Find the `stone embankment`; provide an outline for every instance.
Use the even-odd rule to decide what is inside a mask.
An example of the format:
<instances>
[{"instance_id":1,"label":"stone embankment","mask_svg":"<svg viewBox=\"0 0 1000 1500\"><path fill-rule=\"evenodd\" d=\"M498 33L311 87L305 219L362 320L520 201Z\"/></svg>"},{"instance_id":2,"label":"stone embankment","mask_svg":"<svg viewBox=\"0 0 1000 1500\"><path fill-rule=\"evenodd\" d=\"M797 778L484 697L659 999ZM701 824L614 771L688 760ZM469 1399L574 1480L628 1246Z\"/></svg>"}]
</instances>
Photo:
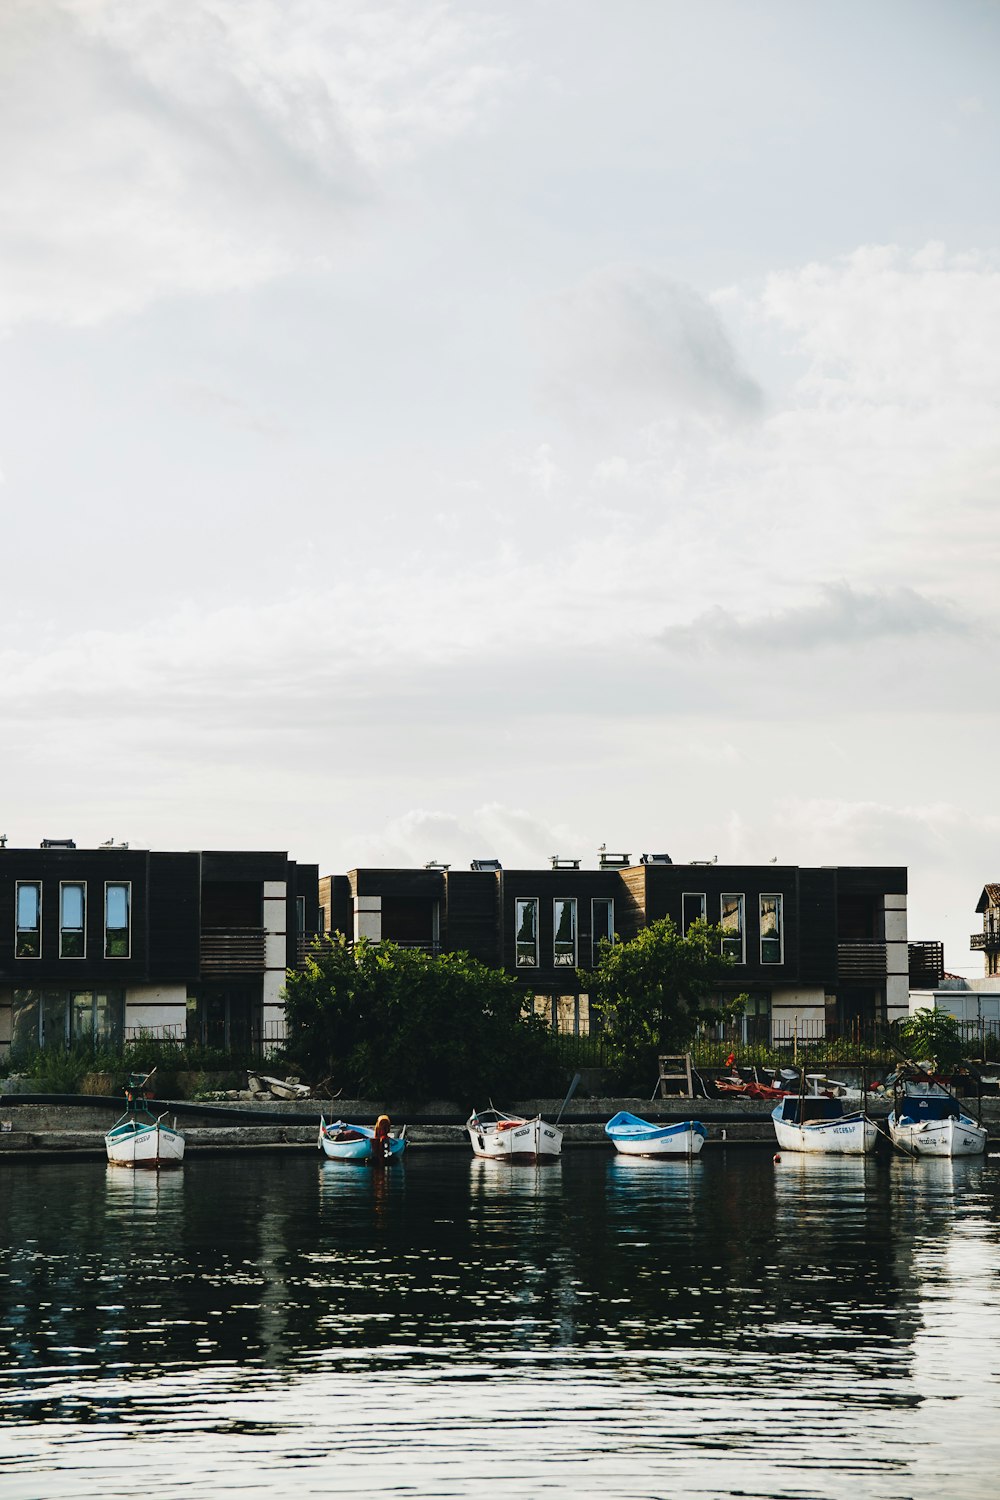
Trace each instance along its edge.
<instances>
[{"instance_id":1,"label":"stone embankment","mask_svg":"<svg viewBox=\"0 0 1000 1500\"><path fill-rule=\"evenodd\" d=\"M211 1103L154 1100L150 1107L183 1130L189 1153L315 1150L320 1117L371 1122L387 1107L381 1100L314 1100ZM104 1134L122 1113L122 1101L113 1097L0 1095L0 1156L7 1158L77 1155L104 1156ZM697 1117L709 1129L706 1147L774 1145L770 1104L758 1101L690 1099L648 1100L624 1099L575 1099L562 1116L565 1147L609 1146L602 1128L607 1120L621 1109L664 1122ZM412 1107L405 1101L387 1108L396 1129L406 1123L408 1140L414 1148L469 1147L463 1125L468 1113L453 1102L437 1101ZM522 1100L510 1106L513 1111L528 1116L540 1113L551 1121L558 1115L561 1100ZM982 1117L994 1144L1000 1140L1000 1098L982 1100ZM869 1104L870 1116L884 1127L890 1103L886 1098ZM977 1114L977 1101L967 1100L964 1107Z\"/></svg>"}]
</instances>

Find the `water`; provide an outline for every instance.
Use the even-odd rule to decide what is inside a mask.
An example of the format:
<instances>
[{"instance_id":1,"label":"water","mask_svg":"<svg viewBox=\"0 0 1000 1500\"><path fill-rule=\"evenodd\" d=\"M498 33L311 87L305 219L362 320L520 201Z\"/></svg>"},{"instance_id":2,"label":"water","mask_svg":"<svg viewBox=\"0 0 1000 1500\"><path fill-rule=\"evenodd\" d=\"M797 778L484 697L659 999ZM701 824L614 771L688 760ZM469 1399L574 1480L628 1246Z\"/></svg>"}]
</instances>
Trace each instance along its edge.
<instances>
[{"instance_id":1,"label":"water","mask_svg":"<svg viewBox=\"0 0 1000 1500\"><path fill-rule=\"evenodd\" d=\"M301 1155L192 1159L176 1174L129 1174L102 1165L0 1164L0 1491L5 1500L221 1497L437 1496L642 1497L994 1497L1000 1489L1000 1223L1000 1161L828 1161L732 1150L689 1163L646 1163L580 1149L549 1169L512 1168L450 1152L415 1152L384 1174Z\"/></svg>"}]
</instances>

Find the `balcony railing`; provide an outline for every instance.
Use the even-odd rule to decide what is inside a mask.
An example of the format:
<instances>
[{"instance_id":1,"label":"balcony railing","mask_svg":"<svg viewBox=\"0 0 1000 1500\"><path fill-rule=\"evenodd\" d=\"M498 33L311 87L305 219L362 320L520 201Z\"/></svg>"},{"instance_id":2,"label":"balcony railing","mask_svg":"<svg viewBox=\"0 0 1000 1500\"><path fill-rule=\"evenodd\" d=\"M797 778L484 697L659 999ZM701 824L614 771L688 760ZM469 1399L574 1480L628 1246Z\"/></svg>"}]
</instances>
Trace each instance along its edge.
<instances>
[{"instance_id":1,"label":"balcony railing","mask_svg":"<svg viewBox=\"0 0 1000 1500\"><path fill-rule=\"evenodd\" d=\"M909 981L911 988L920 989L936 988L940 985L944 971L944 957L943 944L939 942L924 942L908 944L908 957Z\"/></svg>"},{"instance_id":2,"label":"balcony railing","mask_svg":"<svg viewBox=\"0 0 1000 1500\"><path fill-rule=\"evenodd\" d=\"M886 945L882 943L839 943L838 948L838 977L842 980L863 983L877 983L885 980L887 971L886 954Z\"/></svg>"},{"instance_id":3,"label":"balcony railing","mask_svg":"<svg viewBox=\"0 0 1000 1500\"><path fill-rule=\"evenodd\" d=\"M263 928L211 928L202 930L200 950L200 968L203 975L263 973L265 968L265 934Z\"/></svg>"}]
</instances>

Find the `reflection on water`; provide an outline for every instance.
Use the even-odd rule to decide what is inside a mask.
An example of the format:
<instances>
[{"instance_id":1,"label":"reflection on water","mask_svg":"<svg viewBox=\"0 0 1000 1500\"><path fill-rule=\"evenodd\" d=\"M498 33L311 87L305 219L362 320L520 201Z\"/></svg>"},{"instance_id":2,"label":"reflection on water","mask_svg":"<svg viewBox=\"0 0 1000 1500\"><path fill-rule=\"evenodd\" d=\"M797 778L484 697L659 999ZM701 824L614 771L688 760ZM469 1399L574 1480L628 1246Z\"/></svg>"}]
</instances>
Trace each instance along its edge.
<instances>
[{"instance_id":1,"label":"reflection on water","mask_svg":"<svg viewBox=\"0 0 1000 1500\"><path fill-rule=\"evenodd\" d=\"M830 1159L750 1151L706 1152L696 1161L643 1161L598 1150L567 1152L558 1164L539 1168L481 1160L459 1152L416 1152L387 1172L306 1155L190 1160L175 1174L129 1173L94 1165L5 1164L0 1180L0 1407L8 1456L4 1496L116 1497L142 1488L173 1496L450 1495L591 1495L937 1496L942 1473L963 1476L953 1495L991 1494L990 1465L1000 1461L992 1426L1000 1378L997 1162Z\"/></svg>"}]
</instances>

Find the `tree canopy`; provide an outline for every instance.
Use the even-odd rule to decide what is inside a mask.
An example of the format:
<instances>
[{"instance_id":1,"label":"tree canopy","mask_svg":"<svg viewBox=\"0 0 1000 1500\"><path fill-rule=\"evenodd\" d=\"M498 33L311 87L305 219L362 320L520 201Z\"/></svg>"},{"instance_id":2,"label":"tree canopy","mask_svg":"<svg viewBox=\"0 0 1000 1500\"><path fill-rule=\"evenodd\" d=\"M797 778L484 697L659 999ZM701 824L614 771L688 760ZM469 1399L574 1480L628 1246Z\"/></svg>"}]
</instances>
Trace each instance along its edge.
<instances>
[{"instance_id":1,"label":"tree canopy","mask_svg":"<svg viewBox=\"0 0 1000 1500\"><path fill-rule=\"evenodd\" d=\"M545 1021L523 1012L527 1001L512 978L460 952L434 956L385 941L375 946L362 939L351 945L340 935L319 942L308 957L304 971L288 974L285 991L288 1040L284 1052L316 1081L330 1077L336 1086L357 1097L458 1100L479 1108L487 1098L524 1098L558 1088L561 1078L551 1034Z\"/></svg>"},{"instance_id":2,"label":"tree canopy","mask_svg":"<svg viewBox=\"0 0 1000 1500\"><path fill-rule=\"evenodd\" d=\"M899 1023L899 1035L912 1060L932 1061L941 1069L947 1070L961 1063L964 1047L961 1029L957 1020L949 1013L939 1009L920 1008Z\"/></svg>"},{"instance_id":3,"label":"tree canopy","mask_svg":"<svg viewBox=\"0 0 1000 1500\"><path fill-rule=\"evenodd\" d=\"M632 940L619 943L602 942L598 964L593 972L579 971L580 986L589 992L592 1012L621 1064L630 1065L647 1062L652 1054L685 1050L697 1029L701 999L717 990L719 982L728 976L733 962L720 952L720 930L701 921L693 923L683 937L669 916L650 923Z\"/></svg>"}]
</instances>

